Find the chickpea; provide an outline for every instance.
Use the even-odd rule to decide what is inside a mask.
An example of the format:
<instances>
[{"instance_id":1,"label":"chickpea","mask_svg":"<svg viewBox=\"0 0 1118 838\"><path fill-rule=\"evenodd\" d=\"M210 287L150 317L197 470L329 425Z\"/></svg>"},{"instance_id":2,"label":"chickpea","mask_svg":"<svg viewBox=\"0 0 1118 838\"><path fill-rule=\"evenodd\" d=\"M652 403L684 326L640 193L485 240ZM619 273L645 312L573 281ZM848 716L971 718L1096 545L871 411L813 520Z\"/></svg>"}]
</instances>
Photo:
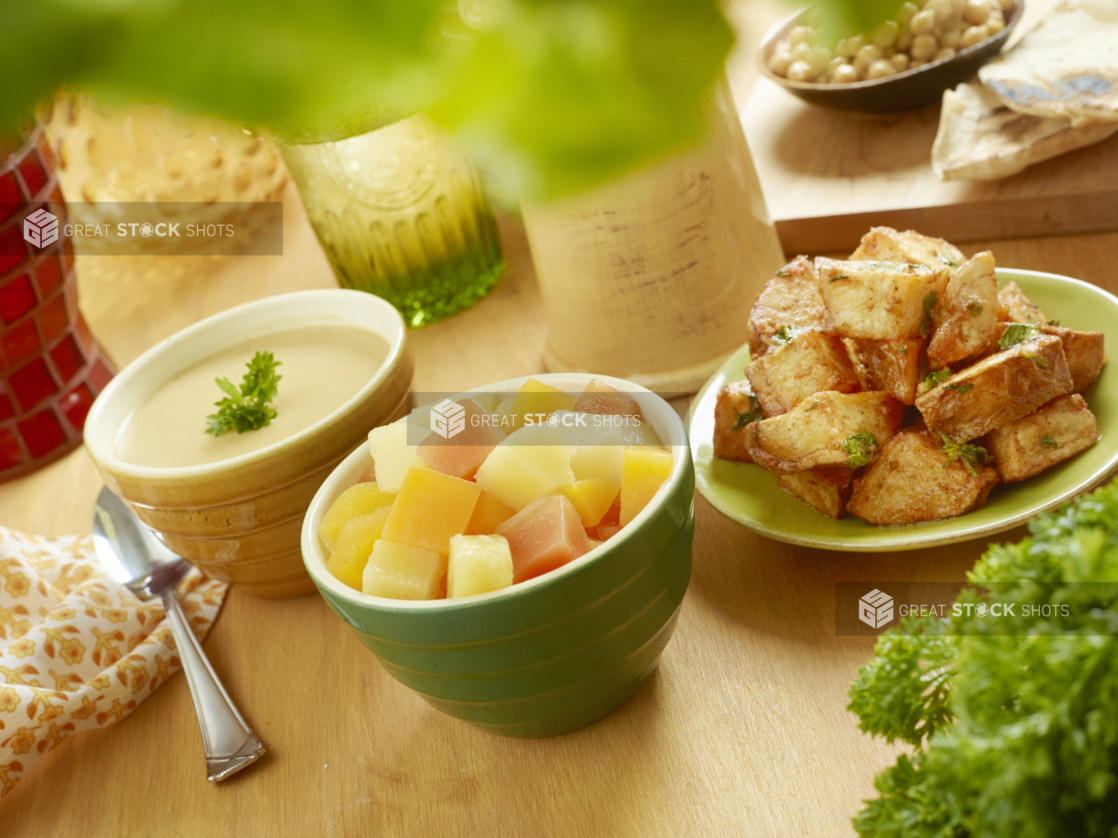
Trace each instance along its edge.
<instances>
[{"instance_id":1,"label":"chickpea","mask_svg":"<svg viewBox=\"0 0 1118 838\"><path fill-rule=\"evenodd\" d=\"M910 62L909 69L916 69L925 65L928 63L926 60L914 60Z\"/></svg>"},{"instance_id":2,"label":"chickpea","mask_svg":"<svg viewBox=\"0 0 1118 838\"><path fill-rule=\"evenodd\" d=\"M858 50L853 62L853 66L858 70L860 74L865 74L869 67L873 62L883 58L883 51L875 45L868 44Z\"/></svg>"},{"instance_id":3,"label":"chickpea","mask_svg":"<svg viewBox=\"0 0 1118 838\"><path fill-rule=\"evenodd\" d=\"M887 77L896 74L897 70L890 61L883 59L873 61L866 72L866 79L878 79Z\"/></svg>"},{"instance_id":4,"label":"chickpea","mask_svg":"<svg viewBox=\"0 0 1118 838\"><path fill-rule=\"evenodd\" d=\"M936 24L941 26L952 16L952 10L950 0L928 0L924 10L933 12Z\"/></svg>"},{"instance_id":5,"label":"chickpea","mask_svg":"<svg viewBox=\"0 0 1118 838\"><path fill-rule=\"evenodd\" d=\"M850 64L845 63L833 69L831 79L833 83L852 83L860 80L858 71Z\"/></svg>"},{"instance_id":6,"label":"chickpea","mask_svg":"<svg viewBox=\"0 0 1118 838\"><path fill-rule=\"evenodd\" d=\"M913 36L910 30L904 29L898 35L897 40L895 45L898 50L903 52L908 50L911 46Z\"/></svg>"},{"instance_id":7,"label":"chickpea","mask_svg":"<svg viewBox=\"0 0 1118 838\"><path fill-rule=\"evenodd\" d=\"M985 40L990 35L986 26L972 26L963 32L960 43L962 48L973 46Z\"/></svg>"},{"instance_id":8,"label":"chickpea","mask_svg":"<svg viewBox=\"0 0 1118 838\"><path fill-rule=\"evenodd\" d=\"M846 60L841 56L835 56L828 62L827 69L827 73L833 73L838 67L847 64Z\"/></svg>"},{"instance_id":9,"label":"chickpea","mask_svg":"<svg viewBox=\"0 0 1118 838\"><path fill-rule=\"evenodd\" d=\"M1015 0L1000 0L999 4L1000 8L1003 12L1007 12L1012 10L1015 6Z\"/></svg>"},{"instance_id":10,"label":"chickpea","mask_svg":"<svg viewBox=\"0 0 1118 838\"><path fill-rule=\"evenodd\" d=\"M782 42L773 53L769 60L768 65L770 71L779 76L785 76L793 60L786 43Z\"/></svg>"},{"instance_id":11,"label":"chickpea","mask_svg":"<svg viewBox=\"0 0 1118 838\"><path fill-rule=\"evenodd\" d=\"M805 59L816 75L824 72L832 58L831 51L824 47L819 47L811 50L809 54Z\"/></svg>"},{"instance_id":12,"label":"chickpea","mask_svg":"<svg viewBox=\"0 0 1118 838\"><path fill-rule=\"evenodd\" d=\"M908 26L912 19L920 10L918 6L912 2L905 2L902 6L898 13L898 22L903 26Z\"/></svg>"},{"instance_id":13,"label":"chickpea","mask_svg":"<svg viewBox=\"0 0 1118 838\"><path fill-rule=\"evenodd\" d=\"M791 47L794 48L800 44L810 44L812 37L812 33L809 27L800 25L793 27L789 34L788 40Z\"/></svg>"},{"instance_id":14,"label":"chickpea","mask_svg":"<svg viewBox=\"0 0 1118 838\"><path fill-rule=\"evenodd\" d=\"M914 15L911 21L909 27L914 35L931 34L936 30L936 19L933 11L926 9Z\"/></svg>"},{"instance_id":15,"label":"chickpea","mask_svg":"<svg viewBox=\"0 0 1118 838\"><path fill-rule=\"evenodd\" d=\"M991 10L983 0L968 0L964 8L963 17L966 22L972 25L981 25L986 23Z\"/></svg>"},{"instance_id":16,"label":"chickpea","mask_svg":"<svg viewBox=\"0 0 1118 838\"><path fill-rule=\"evenodd\" d=\"M813 78L813 73L810 66L806 61L798 60L791 63L787 70L787 77L790 81L803 82L810 82Z\"/></svg>"},{"instance_id":17,"label":"chickpea","mask_svg":"<svg viewBox=\"0 0 1118 838\"><path fill-rule=\"evenodd\" d=\"M961 48L962 30L956 28L952 28L944 31L940 38L940 43L942 47L948 47L954 49Z\"/></svg>"},{"instance_id":18,"label":"chickpea","mask_svg":"<svg viewBox=\"0 0 1118 838\"><path fill-rule=\"evenodd\" d=\"M873 44L884 50L894 44L900 29L899 25L894 21L887 21L880 26L873 34L872 38Z\"/></svg>"},{"instance_id":19,"label":"chickpea","mask_svg":"<svg viewBox=\"0 0 1118 838\"><path fill-rule=\"evenodd\" d=\"M839 53L846 57L853 58L862 47L866 45L867 41L864 35L860 34L856 34L846 39L843 51Z\"/></svg>"},{"instance_id":20,"label":"chickpea","mask_svg":"<svg viewBox=\"0 0 1118 838\"><path fill-rule=\"evenodd\" d=\"M952 19L961 19L964 11L966 0L951 0L952 12Z\"/></svg>"},{"instance_id":21,"label":"chickpea","mask_svg":"<svg viewBox=\"0 0 1118 838\"><path fill-rule=\"evenodd\" d=\"M893 55L890 60L897 72L903 72L909 69L909 56L903 53L898 53Z\"/></svg>"},{"instance_id":22,"label":"chickpea","mask_svg":"<svg viewBox=\"0 0 1118 838\"><path fill-rule=\"evenodd\" d=\"M949 47L943 47L934 56L933 60L937 61L943 59L948 59L952 57L956 54L956 49Z\"/></svg>"},{"instance_id":23,"label":"chickpea","mask_svg":"<svg viewBox=\"0 0 1118 838\"><path fill-rule=\"evenodd\" d=\"M1000 11L991 12L991 13L986 23L986 26L991 35L1002 31L1005 27L1004 17Z\"/></svg>"},{"instance_id":24,"label":"chickpea","mask_svg":"<svg viewBox=\"0 0 1118 838\"><path fill-rule=\"evenodd\" d=\"M923 61L927 61L931 59L939 49L939 44L935 36L928 34L919 34L914 37L910 52L912 58Z\"/></svg>"},{"instance_id":25,"label":"chickpea","mask_svg":"<svg viewBox=\"0 0 1118 838\"><path fill-rule=\"evenodd\" d=\"M801 43L792 47L791 54L793 61L803 61L807 62L811 55L812 55L813 49L809 44Z\"/></svg>"}]
</instances>

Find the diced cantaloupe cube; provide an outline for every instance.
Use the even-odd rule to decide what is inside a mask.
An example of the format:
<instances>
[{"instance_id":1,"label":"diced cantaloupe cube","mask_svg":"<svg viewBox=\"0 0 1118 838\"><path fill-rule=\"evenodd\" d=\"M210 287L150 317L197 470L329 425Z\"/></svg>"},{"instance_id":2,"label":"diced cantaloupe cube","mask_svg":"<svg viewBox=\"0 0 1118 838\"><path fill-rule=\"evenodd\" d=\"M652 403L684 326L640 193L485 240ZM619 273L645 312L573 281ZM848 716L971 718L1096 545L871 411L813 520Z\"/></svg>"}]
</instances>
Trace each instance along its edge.
<instances>
[{"instance_id":1,"label":"diced cantaloupe cube","mask_svg":"<svg viewBox=\"0 0 1118 838\"><path fill-rule=\"evenodd\" d=\"M594 378L586 387L576 401L573 410L581 412L596 414L606 414L626 416L642 416L640 406L635 400L612 387Z\"/></svg>"},{"instance_id":2,"label":"diced cantaloupe cube","mask_svg":"<svg viewBox=\"0 0 1118 838\"><path fill-rule=\"evenodd\" d=\"M564 391L530 378L520 389L512 406L510 413L514 420L517 429L534 424L540 424L548 416L557 410L572 410L576 401L576 397Z\"/></svg>"},{"instance_id":3,"label":"diced cantaloupe cube","mask_svg":"<svg viewBox=\"0 0 1118 838\"><path fill-rule=\"evenodd\" d=\"M447 569L447 555L415 545L392 541L386 538L379 538L375 543L362 577L361 589L365 594L396 599L415 600L437 599L443 595L441 584Z\"/></svg>"},{"instance_id":4,"label":"diced cantaloupe cube","mask_svg":"<svg viewBox=\"0 0 1118 838\"><path fill-rule=\"evenodd\" d=\"M674 464L672 455L664 451L653 448L630 446L624 452L620 510L620 525L625 526L646 506L672 471Z\"/></svg>"},{"instance_id":5,"label":"diced cantaloupe cube","mask_svg":"<svg viewBox=\"0 0 1118 838\"><path fill-rule=\"evenodd\" d=\"M522 582L553 570L586 553L588 549L588 540L577 512L569 499L561 494L534 503L498 527L498 533L508 540L513 560L514 582Z\"/></svg>"},{"instance_id":6,"label":"diced cantaloupe cube","mask_svg":"<svg viewBox=\"0 0 1118 838\"><path fill-rule=\"evenodd\" d=\"M513 582L513 562L508 540L501 535L456 535L451 538L447 578L447 598L456 598L485 593L511 586Z\"/></svg>"},{"instance_id":7,"label":"diced cantaloupe cube","mask_svg":"<svg viewBox=\"0 0 1118 838\"><path fill-rule=\"evenodd\" d=\"M457 402L463 409L462 420L465 426L459 431L446 437L433 433L418 445L417 454L428 465L435 470L447 475L464 479L471 478L494 447L507 438L506 434L494 424L493 417L470 399L462 399Z\"/></svg>"},{"instance_id":8,"label":"diced cantaloupe cube","mask_svg":"<svg viewBox=\"0 0 1118 838\"><path fill-rule=\"evenodd\" d=\"M391 424L373 429L369 435L370 452L373 458L378 484L383 491L394 492L398 491L406 473L417 461L417 450L418 442L416 429L412 430L413 444L409 444L409 424L406 418Z\"/></svg>"},{"instance_id":9,"label":"diced cantaloupe cube","mask_svg":"<svg viewBox=\"0 0 1118 838\"><path fill-rule=\"evenodd\" d=\"M618 496L622 484L618 481L607 479L588 479L577 481L563 489L563 494L570 499L580 517L584 528L592 527L597 525Z\"/></svg>"},{"instance_id":10,"label":"diced cantaloupe cube","mask_svg":"<svg viewBox=\"0 0 1118 838\"><path fill-rule=\"evenodd\" d=\"M491 535L495 533L498 526L516 514L517 510L506 504L487 492L482 491L465 532L466 535Z\"/></svg>"},{"instance_id":11,"label":"diced cantaloupe cube","mask_svg":"<svg viewBox=\"0 0 1118 838\"><path fill-rule=\"evenodd\" d=\"M371 513L359 515L349 520L342 526L334 548L326 562L327 570L345 584L357 590L362 590L362 575L375 543L380 538L385 522L390 514L390 507L386 506L377 509Z\"/></svg>"},{"instance_id":12,"label":"diced cantaloupe cube","mask_svg":"<svg viewBox=\"0 0 1118 838\"><path fill-rule=\"evenodd\" d=\"M414 468L409 470L403 480L384 529L383 537L390 540L413 545L447 555L451 536L464 533L469 522L481 491L477 485L468 481L448 476L427 468Z\"/></svg>"},{"instance_id":13,"label":"diced cantaloupe cube","mask_svg":"<svg viewBox=\"0 0 1118 838\"><path fill-rule=\"evenodd\" d=\"M661 441L650 423L637 417L587 414L578 412L556 411L554 418L571 448L572 469L579 480L597 477L620 480L622 449L629 445L641 445L662 447Z\"/></svg>"},{"instance_id":14,"label":"diced cantaloupe cube","mask_svg":"<svg viewBox=\"0 0 1118 838\"><path fill-rule=\"evenodd\" d=\"M351 519L361 515L365 515L392 504L395 494L381 491L376 482L362 482L354 485L346 489L331 506L323 518L317 534L329 551L333 551L337 540L344 524Z\"/></svg>"},{"instance_id":15,"label":"diced cantaloupe cube","mask_svg":"<svg viewBox=\"0 0 1118 838\"><path fill-rule=\"evenodd\" d=\"M521 510L539 498L553 494L575 481L570 465L570 450L562 441L560 430L546 425L533 425L516 431L494 449L477 471L475 478L478 486L515 509Z\"/></svg>"}]
</instances>

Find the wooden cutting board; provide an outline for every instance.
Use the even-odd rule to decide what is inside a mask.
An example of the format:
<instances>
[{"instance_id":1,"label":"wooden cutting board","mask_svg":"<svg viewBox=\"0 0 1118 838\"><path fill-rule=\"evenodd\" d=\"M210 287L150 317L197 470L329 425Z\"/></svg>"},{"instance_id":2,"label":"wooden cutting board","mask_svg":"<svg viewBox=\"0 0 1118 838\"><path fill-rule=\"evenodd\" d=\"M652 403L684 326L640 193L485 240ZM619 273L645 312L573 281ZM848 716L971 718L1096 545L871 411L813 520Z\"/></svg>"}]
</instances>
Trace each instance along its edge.
<instances>
[{"instance_id":1,"label":"wooden cutting board","mask_svg":"<svg viewBox=\"0 0 1118 838\"><path fill-rule=\"evenodd\" d=\"M939 105L910 113L884 117L844 114L808 105L769 80L761 76L740 113L768 206L786 253L817 253L854 249L863 233L875 224L915 230L957 242L1099 232L1118 229L1118 134L1103 142L1039 163L1009 178L990 182L940 182L931 171L930 156L939 121ZM1029 29L1048 2L1032 0L1019 30Z\"/></svg>"}]
</instances>

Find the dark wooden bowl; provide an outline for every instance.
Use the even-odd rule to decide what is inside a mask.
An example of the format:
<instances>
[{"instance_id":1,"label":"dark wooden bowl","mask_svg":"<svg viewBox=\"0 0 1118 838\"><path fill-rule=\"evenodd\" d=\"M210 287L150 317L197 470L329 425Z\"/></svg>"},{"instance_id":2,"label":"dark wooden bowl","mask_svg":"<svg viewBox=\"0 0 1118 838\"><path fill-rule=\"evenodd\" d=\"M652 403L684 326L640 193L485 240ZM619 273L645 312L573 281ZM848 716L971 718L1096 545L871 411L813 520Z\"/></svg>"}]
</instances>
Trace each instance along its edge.
<instances>
[{"instance_id":1,"label":"dark wooden bowl","mask_svg":"<svg viewBox=\"0 0 1118 838\"><path fill-rule=\"evenodd\" d=\"M1024 0L1016 0L1016 4L1006 17L1004 30L978 44L960 50L952 57L935 61L885 78L851 83L827 84L790 81L773 73L767 65L778 43L788 35L792 27L805 22L810 9L794 14L774 25L763 37L758 54L758 61L763 74L793 94L812 104L833 109L872 114L887 114L919 109L940 100L944 91L966 81L976 73L981 66L999 53L1022 16L1024 9Z\"/></svg>"}]
</instances>

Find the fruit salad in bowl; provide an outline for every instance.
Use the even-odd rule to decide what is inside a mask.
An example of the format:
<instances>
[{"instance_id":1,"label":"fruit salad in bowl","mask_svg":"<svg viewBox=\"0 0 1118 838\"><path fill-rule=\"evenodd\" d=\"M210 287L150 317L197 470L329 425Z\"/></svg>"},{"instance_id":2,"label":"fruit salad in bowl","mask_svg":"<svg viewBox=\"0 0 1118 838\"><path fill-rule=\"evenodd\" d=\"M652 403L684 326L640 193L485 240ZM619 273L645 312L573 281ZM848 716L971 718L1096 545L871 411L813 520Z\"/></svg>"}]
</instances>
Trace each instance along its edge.
<instances>
[{"instance_id":1,"label":"fruit salad in bowl","mask_svg":"<svg viewBox=\"0 0 1118 838\"><path fill-rule=\"evenodd\" d=\"M620 379L558 373L503 382L413 410L404 420L372 431L369 442L346 459L325 482L308 511L303 528L304 563L323 596L390 673L442 711L497 733L525 737L554 735L590 724L624 703L651 672L671 635L690 575L694 475L683 427L674 410L656 394Z\"/></svg>"}]
</instances>

